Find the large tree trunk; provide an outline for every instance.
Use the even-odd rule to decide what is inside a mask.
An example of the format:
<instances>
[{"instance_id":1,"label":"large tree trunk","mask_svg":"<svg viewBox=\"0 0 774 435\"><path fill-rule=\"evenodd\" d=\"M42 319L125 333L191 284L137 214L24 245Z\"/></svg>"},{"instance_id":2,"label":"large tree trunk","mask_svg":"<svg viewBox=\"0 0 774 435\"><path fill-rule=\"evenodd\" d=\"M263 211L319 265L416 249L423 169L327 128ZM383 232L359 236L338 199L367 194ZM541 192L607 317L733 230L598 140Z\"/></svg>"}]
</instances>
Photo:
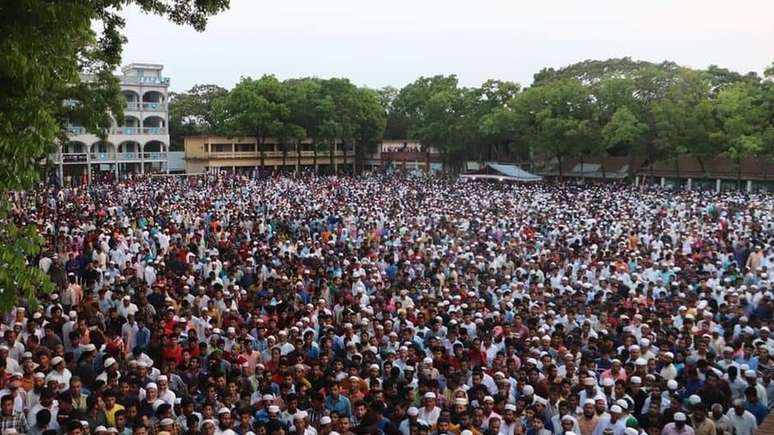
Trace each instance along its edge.
<instances>
[{"instance_id":1,"label":"large tree trunk","mask_svg":"<svg viewBox=\"0 0 774 435\"><path fill-rule=\"evenodd\" d=\"M262 148L263 142L261 134L257 137L258 148L260 155L261 172L262 171L263 171L265 167L265 156L264 152Z\"/></svg>"},{"instance_id":2,"label":"large tree trunk","mask_svg":"<svg viewBox=\"0 0 774 435\"><path fill-rule=\"evenodd\" d=\"M654 177L654 168L655 150L653 144L649 143L648 146L648 161L649 159L650 182L653 183Z\"/></svg>"},{"instance_id":3,"label":"large tree trunk","mask_svg":"<svg viewBox=\"0 0 774 435\"><path fill-rule=\"evenodd\" d=\"M297 165L297 173L301 171L301 143L297 141L296 145Z\"/></svg>"},{"instance_id":4,"label":"large tree trunk","mask_svg":"<svg viewBox=\"0 0 774 435\"><path fill-rule=\"evenodd\" d=\"M335 139L333 143L330 147L330 152L329 150L330 158L330 169L331 173L336 174L336 172L335 157L336 144Z\"/></svg>"},{"instance_id":5,"label":"large tree trunk","mask_svg":"<svg viewBox=\"0 0 774 435\"><path fill-rule=\"evenodd\" d=\"M634 151L632 146L629 151L629 163L627 172L627 176L629 180L630 184L631 183L633 182L636 175L634 166L635 160L635 156Z\"/></svg>"},{"instance_id":6,"label":"large tree trunk","mask_svg":"<svg viewBox=\"0 0 774 435\"><path fill-rule=\"evenodd\" d=\"M558 182L560 182L561 183L563 179L563 160L561 155L557 155L557 159L559 164L558 178Z\"/></svg>"},{"instance_id":7,"label":"large tree trunk","mask_svg":"<svg viewBox=\"0 0 774 435\"><path fill-rule=\"evenodd\" d=\"M679 157L678 155L675 159L676 169L677 180L676 182L681 184L680 169L679 161Z\"/></svg>"},{"instance_id":8,"label":"large tree trunk","mask_svg":"<svg viewBox=\"0 0 774 435\"><path fill-rule=\"evenodd\" d=\"M346 143L342 143L343 159L343 163L345 171L346 171L347 165L347 147Z\"/></svg>"}]
</instances>

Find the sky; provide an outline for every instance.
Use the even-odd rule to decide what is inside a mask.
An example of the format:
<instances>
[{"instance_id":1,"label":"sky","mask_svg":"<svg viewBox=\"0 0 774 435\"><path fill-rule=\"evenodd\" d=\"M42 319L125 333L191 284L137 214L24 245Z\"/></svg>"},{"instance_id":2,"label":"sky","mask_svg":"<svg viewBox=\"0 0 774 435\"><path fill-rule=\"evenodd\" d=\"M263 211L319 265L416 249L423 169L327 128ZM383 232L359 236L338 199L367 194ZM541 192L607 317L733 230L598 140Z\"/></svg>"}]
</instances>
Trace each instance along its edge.
<instances>
[{"instance_id":1,"label":"sky","mask_svg":"<svg viewBox=\"0 0 774 435\"><path fill-rule=\"evenodd\" d=\"M125 10L127 44L124 50L124 63L139 62L164 64L164 75L170 77L172 91L183 91L196 84L216 84L230 88L243 76L257 77L271 73L282 79L301 77L347 77L360 86L403 86L421 76L456 73L462 85L475 86L490 78L515 81L528 86L536 72L545 67L557 68L585 60L630 56L635 59L659 62L667 59L689 67L704 68L712 64L742 72L761 72L774 61L774 0L645 0L552 0L530 1L506 0L395 0L387 1L353 0L231 0L231 9L211 18L204 33L173 24L160 17L147 15L134 8Z\"/></svg>"}]
</instances>

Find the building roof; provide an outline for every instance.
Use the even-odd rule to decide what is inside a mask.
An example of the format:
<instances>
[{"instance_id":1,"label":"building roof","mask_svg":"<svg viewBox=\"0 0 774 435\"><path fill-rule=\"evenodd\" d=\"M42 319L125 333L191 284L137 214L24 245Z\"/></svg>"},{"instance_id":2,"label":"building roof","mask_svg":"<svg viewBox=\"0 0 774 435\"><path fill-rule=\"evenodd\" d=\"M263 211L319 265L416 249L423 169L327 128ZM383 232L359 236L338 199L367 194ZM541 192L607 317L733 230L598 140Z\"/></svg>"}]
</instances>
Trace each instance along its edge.
<instances>
[{"instance_id":1,"label":"building roof","mask_svg":"<svg viewBox=\"0 0 774 435\"><path fill-rule=\"evenodd\" d=\"M533 182L542 180L541 176L529 172L516 165L492 163L493 162L487 162L480 170L462 174L461 177L473 179L480 178L487 178L498 179L504 181Z\"/></svg>"},{"instance_id":2,"label":"building roof","mask_svg":"<svg viewBox=\"0 0 774 435\"><path fill-rule=\"evenodd\" d=\"M621 179L627 177L630 171L630 167L634 168L634 174L642 165L644 160L640 158L636 158L632 159L626 155L621 157L592 158L578 159L570 159L562 162L561 167L561 175L567 177L590 178ZM560 172L559 162L555 159L551 160L538 172L546 176L558 176Z\"/></svg>"},{"instance_id":3,"label":"building roof","mask_svg":"<svg viewBox=\"0 0 774 435\"><path fill-rule=\"evenodd\" d=\"M141 63L131 63L121 67L122 73L127 71L136 69L153 70L163 70L163 64Z\"/></svg>"},{"instance_id":4,"label":"building roof","mask_svg":"<svg viewBox=\"0 0 774 435\"><path fill-rule=\"evenodd\" d=\"M740 159L738 163L734 160L724 156L708 159L700 159L692 156L682 155L677 158L661 160L654 163L652 168L648 165L642 166L638 172L640 175L671 178L697 178L763 180L774 180L774 160L763 157L747 156Z\"/></svg>"}]
</instances>

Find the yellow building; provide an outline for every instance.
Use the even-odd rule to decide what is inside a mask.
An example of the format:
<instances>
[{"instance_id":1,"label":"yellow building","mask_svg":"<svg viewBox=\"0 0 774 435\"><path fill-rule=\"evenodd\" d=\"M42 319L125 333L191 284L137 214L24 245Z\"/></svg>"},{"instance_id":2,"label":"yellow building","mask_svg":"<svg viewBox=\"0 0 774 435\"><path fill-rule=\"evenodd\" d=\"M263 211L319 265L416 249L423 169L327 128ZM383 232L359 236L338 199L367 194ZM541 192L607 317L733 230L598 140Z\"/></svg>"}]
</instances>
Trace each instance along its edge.
<instances>
[{"instance_id":1,"label":"yellow building","mask_svg":"<svg viewBox=\"0 0 774 435\"><path fill-rule=\"evenodd\" d=\"M284 152L275 139L265 138L260 145L255 137L197 136L186 136L184 142L186 172L192 174L217 171L248 172L260 168L267 170L314 170L320 172L339 172L340 170L353 171L355 167L355 150L350 147L344 148L343 144L338 144L332 149L318 149L316 153L310 139L304 140L297 149L290 145Z\"/></svg>"}]
</instances>

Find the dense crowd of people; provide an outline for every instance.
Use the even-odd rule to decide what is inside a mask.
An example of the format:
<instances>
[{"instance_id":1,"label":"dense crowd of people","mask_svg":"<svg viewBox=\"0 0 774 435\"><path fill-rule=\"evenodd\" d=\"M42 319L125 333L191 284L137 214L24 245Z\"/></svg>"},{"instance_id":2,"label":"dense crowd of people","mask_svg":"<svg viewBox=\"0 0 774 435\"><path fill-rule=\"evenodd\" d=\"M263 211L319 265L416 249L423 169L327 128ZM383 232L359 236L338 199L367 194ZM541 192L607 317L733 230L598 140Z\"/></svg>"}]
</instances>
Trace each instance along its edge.
<instances>
[{"instance_id":1,"label":"dense crowd of people","mask_svg":"<svg viewBox=\"0 0 774 435\"><path fill-rule=\"evenodd\" d=\"M774 328L771 273L774 266L774 195L678 191L626 186L516 185L399 176L249 178L222 174L218 176L140 178L73 188L47 186L15 196L11 219L36 225L47 242L40 256L29 261L49 275L57 290L39 295L37 309L22 300L2 321L0 350L0 429L3 434L182 435L374 434L535 435L753 435L774 404Z\"/></svg>"}]
</instances>

